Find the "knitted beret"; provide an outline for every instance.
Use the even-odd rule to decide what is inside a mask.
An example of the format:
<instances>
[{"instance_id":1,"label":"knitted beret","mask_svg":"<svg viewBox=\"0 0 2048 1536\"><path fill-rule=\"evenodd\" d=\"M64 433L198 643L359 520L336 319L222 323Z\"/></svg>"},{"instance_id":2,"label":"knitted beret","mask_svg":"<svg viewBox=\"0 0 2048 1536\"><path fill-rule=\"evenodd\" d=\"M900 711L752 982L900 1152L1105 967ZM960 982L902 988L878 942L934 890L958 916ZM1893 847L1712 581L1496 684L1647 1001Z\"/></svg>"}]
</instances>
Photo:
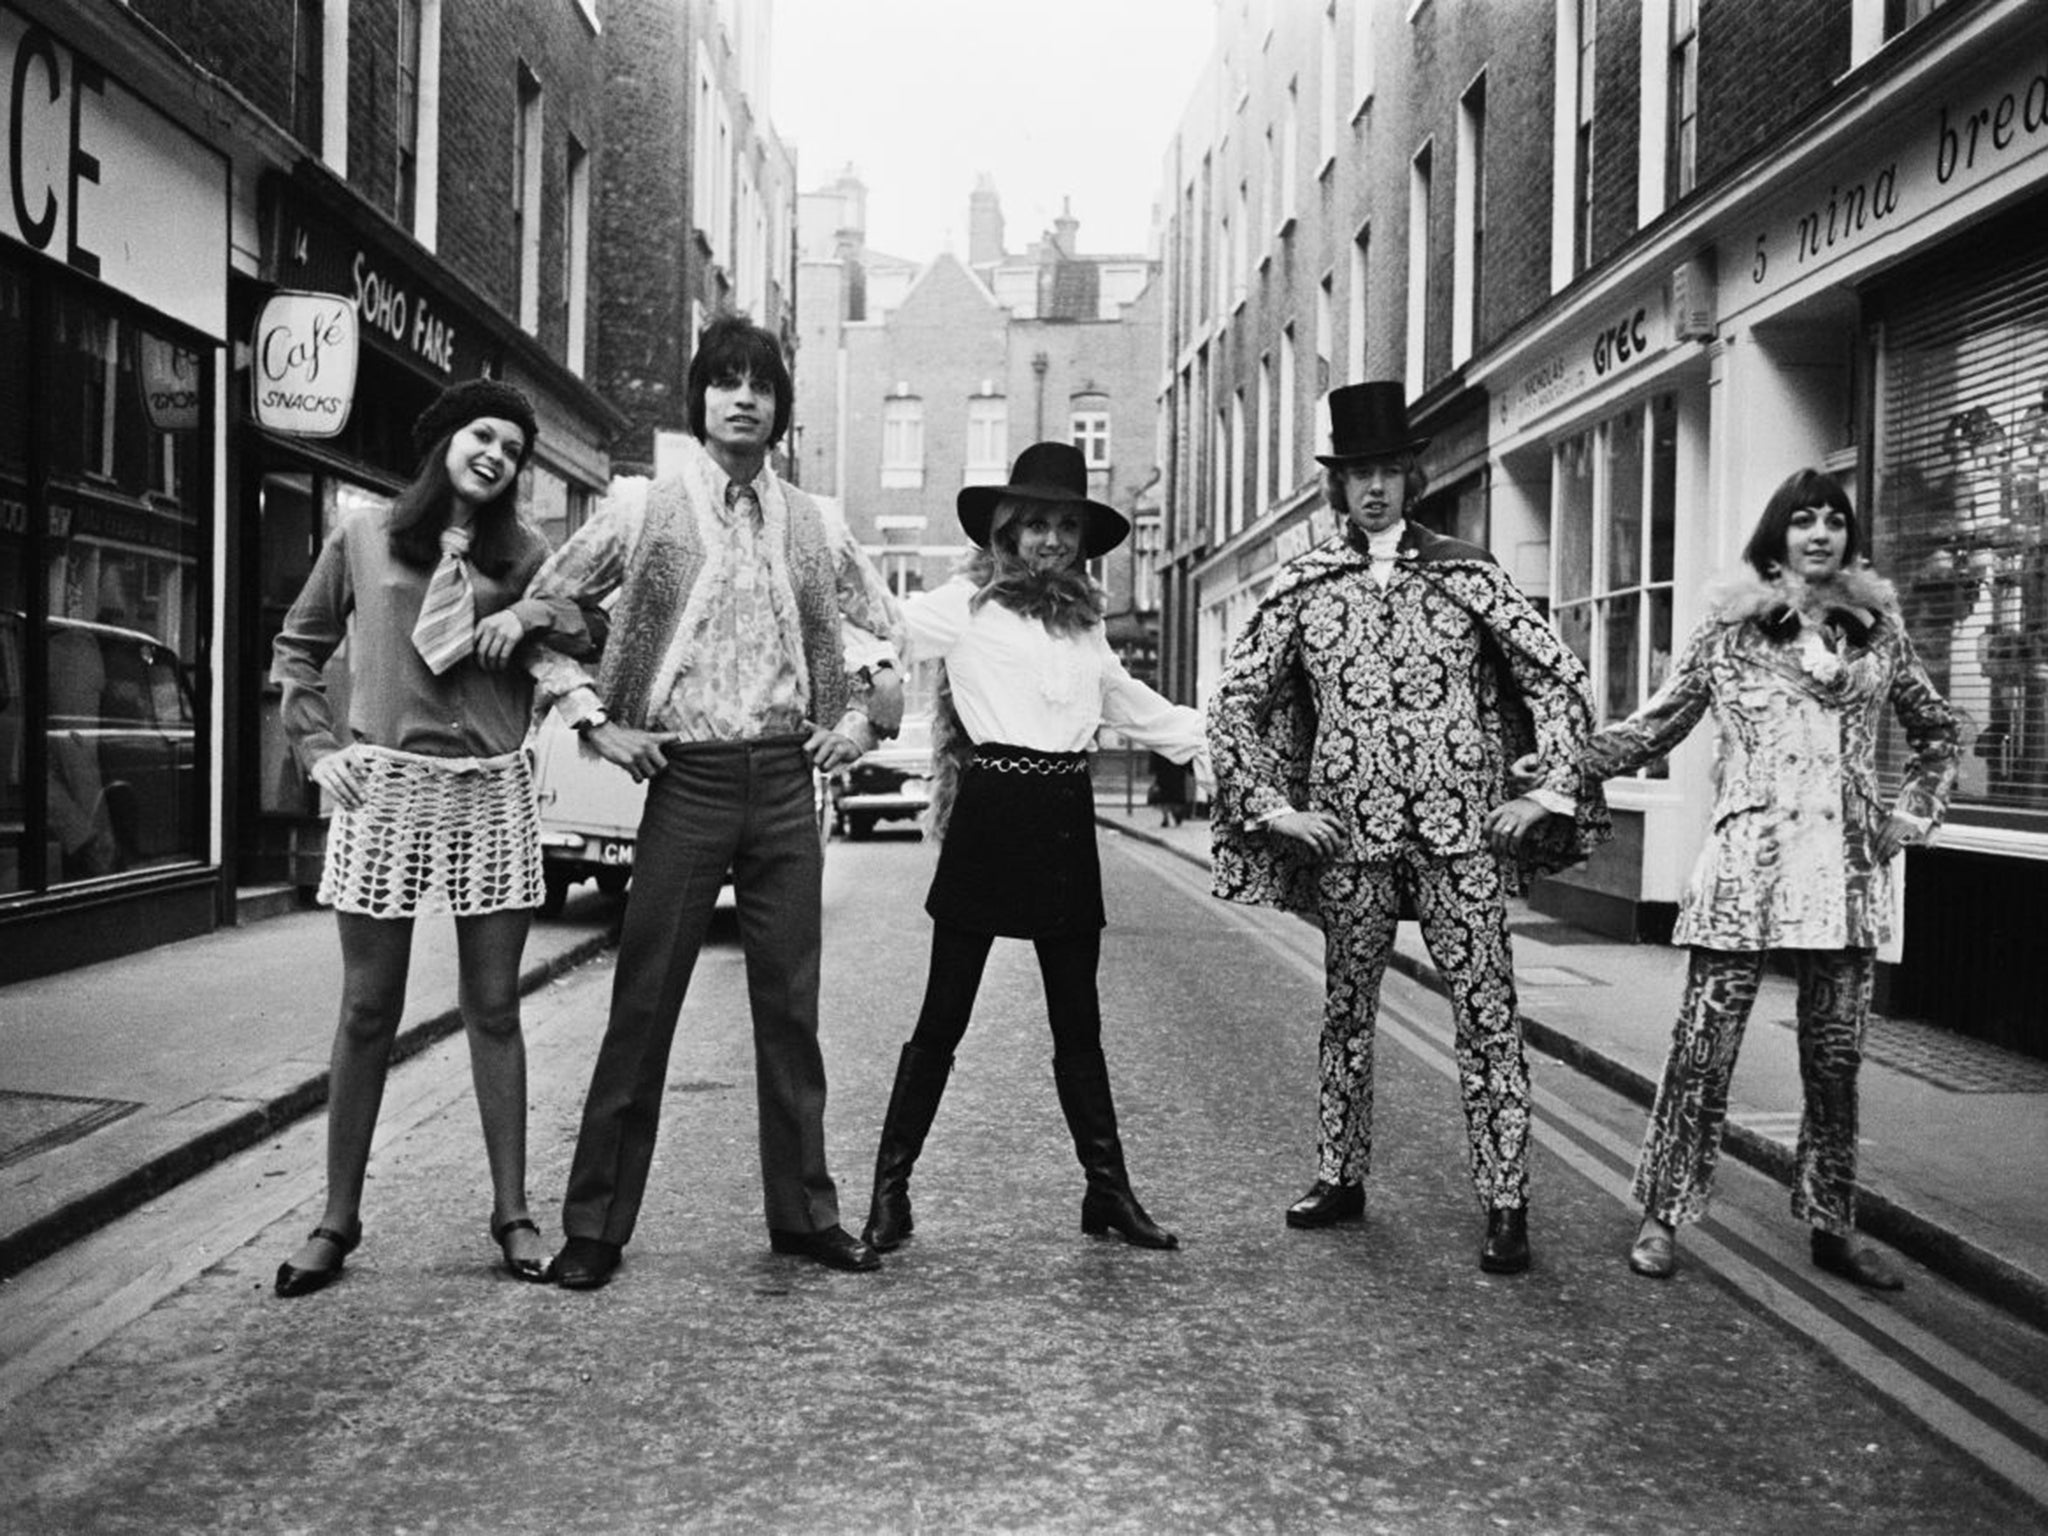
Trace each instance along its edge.
<instances>
[{"instance_id":1,"label":"knitted beret","mask_svg":"<svg viewBox=\"0 0 2048 1536\"><path fill-rule=\"evenodd\" d=\"M525 435L528 456L539 433L533 407L525 392L498 379L478 377L447 387L417 419L412 434L416 451L423 454L436 442L473 421L488 417L511 421L520 427Z\"/></svg>"}]
</instances>

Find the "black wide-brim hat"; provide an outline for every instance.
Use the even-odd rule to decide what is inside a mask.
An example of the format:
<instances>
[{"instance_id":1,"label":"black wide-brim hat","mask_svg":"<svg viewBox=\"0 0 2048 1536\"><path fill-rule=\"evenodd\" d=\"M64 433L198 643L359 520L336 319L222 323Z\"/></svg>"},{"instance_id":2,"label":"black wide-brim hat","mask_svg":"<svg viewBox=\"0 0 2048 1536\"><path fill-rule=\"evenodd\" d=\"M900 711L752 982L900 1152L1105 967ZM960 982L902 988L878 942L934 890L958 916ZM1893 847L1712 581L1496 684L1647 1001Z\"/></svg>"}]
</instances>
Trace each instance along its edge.
<instances>
[{"instance_id":1,"label":"black wide-brim hat","mask_svg":"<svg viewBox=\"0 0 2048 1536\"><path fill-rule=\"evenodd\" d=\"M1114 549L1130 535L1130 523L1120 512L1087 496L1087 465L1081 451L1069 443L1043 442L1028 446L1015 460L1008 484L964 487L957 495L957 511L961 526L973 543L987 549L995 511L1003 499L1015 499L1079 507L1085 513L1082 540L1083 558L1096 558Z\"/></svg>"},{"instance_id":2,"label":"black wide-brim hat","mask_svg":"<svg viewBox=\"0 0 2048 1536\"><path fill-rule=\"evenodd\" d=\"M1315 455L1319 463L1335 469L1353 463L1394 458L1423 451L1431 438L1416 435L1410 430L1404 388L1399 381L1382 380L1343 386L1329 393L1330 453Z\"/></svg>"},{"instance_id":3,"label":"black wide-brim hat","mask_svg":"<svg viewBox=\"0 0 2048 1536\"><path fill-rule=\"evenodd\" d=\"M436 442L473 421L489 417L512 422L520 427L527 441L521 464L530 456L539 431L534 409L529 397L517 387L494 378L480 377L456 383L443 390L415 422L412 433L416 452L424 455Z\"/></svg>"}]
</instances>

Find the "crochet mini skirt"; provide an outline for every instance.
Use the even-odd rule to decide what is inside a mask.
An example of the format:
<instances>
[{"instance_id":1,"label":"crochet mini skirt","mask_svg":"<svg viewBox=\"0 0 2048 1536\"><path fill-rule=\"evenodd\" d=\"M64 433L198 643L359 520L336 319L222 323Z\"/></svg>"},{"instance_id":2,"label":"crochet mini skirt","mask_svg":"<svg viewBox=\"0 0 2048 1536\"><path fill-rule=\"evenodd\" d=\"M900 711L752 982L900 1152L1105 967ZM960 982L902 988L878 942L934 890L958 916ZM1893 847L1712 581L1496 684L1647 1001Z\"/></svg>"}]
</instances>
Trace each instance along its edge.
<instances>
[{"instance_id":1,"label":"crochet mini skirt","mask_svg":"<svg viewBox=\"0 0 2048 1536\"><path fill-rule=\"evenodd\" d=\"M358 743L357 751L367 791L360 809L336 809L330 822L318 902L344 912L390 920L445 912L460 917L539 907L543 897L538 813L530 758L524 750L487 758L436 758Z\"/></svg>"}]
</instances>

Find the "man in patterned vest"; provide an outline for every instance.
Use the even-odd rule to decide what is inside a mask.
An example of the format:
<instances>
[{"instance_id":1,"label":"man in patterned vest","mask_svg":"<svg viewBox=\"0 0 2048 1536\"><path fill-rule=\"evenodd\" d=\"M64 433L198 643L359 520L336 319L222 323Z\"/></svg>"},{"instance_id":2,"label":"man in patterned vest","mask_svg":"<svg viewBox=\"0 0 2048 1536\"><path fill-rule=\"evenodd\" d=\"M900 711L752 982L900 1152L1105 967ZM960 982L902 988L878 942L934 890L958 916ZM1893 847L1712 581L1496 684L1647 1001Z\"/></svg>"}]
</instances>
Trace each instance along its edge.
<instances>
[{"instance_id":1,"label":"man in patterned vest","mask_svg":"<svg viewBox=\"0 0 2048 1536\"><path fill-rule=\"evenodd\" d=\"M1425 486L1400 384L1383 380L1339 388L1329 397L1333 452L1318 457L1341 532L1287 564L1235 642L1209 714L1217 793L1213 824L1215 894L1314 915L1326 934L1326 1003L1320 1047L1319 1150L1314 1187L1285 1213L1289 1226L1312 1228L1362 1216L1371 1151L1372 1057L1379 989L1400 916L1412 910L1451 995L1472 1177L1487 1216L1479 1267L1495 1274L1526 1270L1529 1095L1504 904L1532 872L1579 860L1607 831L1599 790L1582 791L1576 766L1592 722L1585 668L1485 550L1417 527L1404 517ZM1507 796L1505 768L1531 748L1540 755L1545 781L1525 797Z\"/></svg>"},{"instance_id":2,"label":"man in patterned vest","mask_svg":"<svg viewBox=\"0 0 2048 1536\"><path fill-rule=\"evenodd\" d=\"M670 1048L692 970L728 869L735 889L753 1013L764 1200L773 1249L850 1271L878 1268L876 1252L843 1230L824 1146L825 1077L818 1036L822 856L810 775L847 766L874 743L864 695L850 697L849 664L877 667L894 658L881 639L859 657L847 654L840 621L873 638L894 630L890 597L840 524L766 465L792 414L793 386L774 334L736 317L713 321L701 337L686 380L692 442L666 477L618 481L602 507L537 574L528 595L573 611L616 595L598 676L553 653L533 663L540 686L591 751L649 785L618 953L609 1021L592 1076L563 1206L564 1245L549 1273L564 1288L594 1289L608 1282L635 1227L653 1153Z\"/></svg>"}]
</instances>

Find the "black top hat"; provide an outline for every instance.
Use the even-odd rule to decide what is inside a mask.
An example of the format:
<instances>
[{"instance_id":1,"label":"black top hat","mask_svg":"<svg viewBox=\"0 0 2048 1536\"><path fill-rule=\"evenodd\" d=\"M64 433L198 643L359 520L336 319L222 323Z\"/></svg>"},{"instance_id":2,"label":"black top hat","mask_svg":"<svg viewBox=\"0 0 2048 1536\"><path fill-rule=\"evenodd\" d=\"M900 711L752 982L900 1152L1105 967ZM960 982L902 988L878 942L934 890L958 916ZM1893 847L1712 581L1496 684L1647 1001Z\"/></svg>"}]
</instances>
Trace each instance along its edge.
<instances>
[{"instance_id":1,"label":"black top hat","mask_svg":"<svg viewBox=\"0 0 2048 1536\"><path fill-rule=\"evenodd\" d=\"M1414 435L1409 428L1404 388L1399 381L1381 380L1343 386L1331 392L1328 399L1331 428L1331 453L1316 455L1318 462L1335 469L1354 462L1393 458L1423 450L1431 439Z\"/></svg>"},{"instance_id":2,"label":"black top hat","mask_svg":"<svg viewBox=\"0 0 2048 1536\"><path fill-rule=\"evenodd\" d=\"M1087 497L1087 465L1080 450L1068 443L1042 442L1027 447L1016 459L1008 484L964 487L957 495L957 512L964 531L977 546L987 548L993 515L1000 501L1009 498L1077 506L1084 510L1083 557L1098 558L1123 542L1131 530L1128 520L1111 507Z\"/></svg>"}]
</instances>

